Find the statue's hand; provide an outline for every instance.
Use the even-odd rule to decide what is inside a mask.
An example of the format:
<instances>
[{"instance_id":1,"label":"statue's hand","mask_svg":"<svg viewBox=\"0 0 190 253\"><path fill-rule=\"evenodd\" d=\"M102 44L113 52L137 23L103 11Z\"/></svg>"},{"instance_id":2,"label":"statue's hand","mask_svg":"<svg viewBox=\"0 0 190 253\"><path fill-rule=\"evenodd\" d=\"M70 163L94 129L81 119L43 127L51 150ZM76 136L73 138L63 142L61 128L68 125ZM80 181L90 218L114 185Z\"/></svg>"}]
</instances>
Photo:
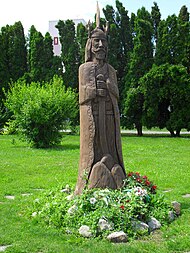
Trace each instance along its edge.
<instances>
[{"instance_id":1,"label":"statue's hand","mask_svg":"<svg viewBox=\"0 0 190 253\"><path fill-rule=\"evenodd\" d=\"M97 80L97 89L107 89L107 86L105 81L101 80Z\"/></svg>"},{"instance_id":2,"label":"statue's hand","mask_svg":"<svg viewBox=\"0 0 190 253\"><path fill-rule=\"evenodd\" d=\"M97 95L103 97L104 97L108 94L107 93L106 89L97 89Z\"/></svg>"}]
</instances>

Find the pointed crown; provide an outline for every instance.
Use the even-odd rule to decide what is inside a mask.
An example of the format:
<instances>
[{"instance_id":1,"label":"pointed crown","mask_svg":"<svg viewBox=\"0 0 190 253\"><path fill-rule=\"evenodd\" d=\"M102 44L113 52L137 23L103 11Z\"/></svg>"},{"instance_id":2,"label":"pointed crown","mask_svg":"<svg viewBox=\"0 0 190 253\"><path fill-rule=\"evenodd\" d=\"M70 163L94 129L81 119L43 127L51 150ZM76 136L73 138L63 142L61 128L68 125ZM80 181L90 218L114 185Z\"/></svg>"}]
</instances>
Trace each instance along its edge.
<instances>
[{"instance_id":1,"label":"pointed crown","mask_svg":"<svg viewBox=\"0 0 190 253\"><path fill-rule=\"evenodd\" d=\"M101 27L100 22L100 11L99 6L97 1L97 5L96 22L96 27L93 31L92 28L92 26L89 20L88 25L88 37L91 38L95 38L102 37L100 38L104 37L106 40L107 38L109 26L109 22L107 20L106 25L106 26Z\"/></svg>"}]
</instances>

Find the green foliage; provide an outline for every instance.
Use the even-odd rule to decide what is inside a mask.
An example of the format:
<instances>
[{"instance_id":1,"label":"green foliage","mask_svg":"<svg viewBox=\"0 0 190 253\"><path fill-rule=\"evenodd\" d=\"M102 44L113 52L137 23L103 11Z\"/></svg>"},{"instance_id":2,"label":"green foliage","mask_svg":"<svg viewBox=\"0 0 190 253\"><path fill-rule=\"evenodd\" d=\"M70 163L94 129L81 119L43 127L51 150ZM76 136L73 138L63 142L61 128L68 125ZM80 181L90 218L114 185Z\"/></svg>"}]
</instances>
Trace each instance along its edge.
<instances>
[{"instance_id":1,"label":"green foliage","mask_svg":"<svg viewBox=\"0 0 190 253\"><path fill-rule=\"evenodd\" d=\"M156 64L160 65L166 63L174 64L178 64L178 53L179 55L178 46L178 29L177 16L175 15L171 15L173 16L168 16L166 20L162 20L158 30L158 42L156 50L156 55L155 60Z\"/></svg>"},{"instance_id":2,"label":"green foliage","mask_svg":"<svg viewBox=\"0 0 190 253\"><path fill-rule=\"evenodd\" d=\"M158 34L158 30L159 24L161 20L161 15L160 10L156 2L152 3L155 5L152 8L151 12L151 16L153 24L154 32L154 38L155 44L157 44Z\"/></svg>"},{"instance_id":3,"label":"green foliage","mask_svg":"<svg viewBox=\"0 0 190 253\"><path fill-rule=\"evenodd\" d=\"M13 84L9 91L7 95L6 105L13 114L14 116L14 121L15 121L19 131L24 138L30 143L37 147L48 147L55 144L59 143L61 139L61 135L60 131L68 121L72 121L76 115L77 111L76 96L74 92L70 89L66 89L61 78L55 76L50 83L44 83L42 87L40 83L34 83L34 82L29 85L22 81L18 81L17 83Z\"/></svg>"},{"instance_id":4,"label":"green foliage","mask_svg":"<svg viewBox=\"0 0 190 253\"><path fill-rule=\"evenodd\" d=\"M63 79L66 87L78 88L78 71L80 54L79 52L79 48L76 37L75 29L75 25L73 21L71 20L67 20L65 21L59 20L58 25L57 23L56 27L59 31L61 46L62 54L61 52L61 57L64 67Z\"/></svg>"},{"instance_id":5,"label":"green foliage","mask_svg":"<svg viewBox=\"0 0 190 253\"><path fill-rule=\"evenodd\" d=\"M13 81L15 81L23 75L27 70L27 57L26 42L24 33L24 29L21 23L22 22L16 22L14 25L9 27L9 38L8 36L9 43L8 54L9 66L10 76Z\"/></svg>"},{"instance_id":6,"label":"green foliage","mask_svg":"<svg viewBox=\"0 0 190 253\"><path fill-rule=\"evenodd\" d=\"M77 27L77 33L76 38L79 46L80 58L80 62L81 64L85 62L85 47L88 37L88 33L86 27L81 23L79 23Z\"/></svg>"},{"instance_id":7,"label":"green foliage","mask_svg":"<svg viewBox=\"0 0 190 253\"><path fill-rule=\"evenodd\" d=\"M94 237L98 236L103 237L112 231L124 231L131 237L140 235L139 231L135 229L135 225L142 221L147 222L154 214L154 218L158 218L162 224L169 224L169 218L168 214L172 209L172 208L163 197L156 193L156 186L150 182L146 176L142 176L138 173L129 173L122 188L118 190L104 189L85 189L81 195L67 195L72 193L67 185L65 189L56 189L43 193L42 197L35 200L33 208L30 212L30 214L37 222L45 222L48 226L53 226L67 233L72 233L78 235L78 229L83 225L89 226ZM101 230L98 225L99 219L105 219L109 224L109 229L105 229Z\"/></svg>"},{"instance_id":8,"label":"green foliage","mask_svg":"<svg viewBox=\"0 0 190 253\"><path fill-rule=\"evenodd\" d=\"M119 0L117 0L116 3L116 11L112 6L108 5L107 4L103 11L107 21L108 19L110 26L109 32L108 49L108 61L117 71L118 82L119 90L122 91L124 87L123 88L123 84L122 80L125 74L125 70L127 65L129 62L129 56L131 52L133 47L132 38L132 34L131 30L130 19L128 15L128 11ZM122 92L119 93L122 95Z\"/></svg>"},{"instance_id":9,"label":"green foliage","mask_svg":"<svg viewBox=\"0 0 190 253\"><path fill-rule=\"evenodd\" d=\"M154 66L140 81L142 91L144 95L143 115L144 125L149 128L154 126L158 126L162 128L166 127L171 133L175 131L179 134L180 130L183 128L189 130L190 124L190 107L189 103L190 91L190 80L185 67L177 65L164 64L160 66Z\"/></svg>"},{"instance_id":10,"label":"green foliage","mask_svg":"<svg viewBox=\"0 0 190 253\"><path fill-rule=\"evenodd\" d=\"M139 80L147 71L151 69L153 62L153 44L152 40L153 36L153 26L151 16L149 12L143 7L138 10L134 25L134 32L136 36L134 38L134 46L133 50L131 54L130 62L128 67L128 71L125 77L125 99L123 113L126 118L126 123L128 127L134 125L137 129L139 135L142 135L142 110L143 98L139 89L138 88L139 84Z\"/></svg>"},{"instance_id":11,"label":"green foliage","mask_svg":"<svg viewBox=\"0 0 190 253\"><path fill-rule=\"evenodd\" d=\"M0 128L10 116L7 112L7 110L4 106L4 89L6 92L9 88L10 79L15 81L23 75L27 70L27 57L26 42L24 34L24 30L21 22L16 22L14 25L8 26L2 28L0 34Z\"/></svg>"},{"instance_id":12,"label":"green foliage","mask_svg":"<svg viewBox=\"0 0 190 253\"><path fill-rule=\"evenodd\" d=\"M140 130L142 125L142 117L143 99L143 95L139 87L135 88L130 88L127 93L127 95L124 106L124 113L126 122L125 126L128 128L132 129L132 128L136 127L139 132ZM141 135L140 131L139 133L139 135Z\"/></svg>"}]
</instances>

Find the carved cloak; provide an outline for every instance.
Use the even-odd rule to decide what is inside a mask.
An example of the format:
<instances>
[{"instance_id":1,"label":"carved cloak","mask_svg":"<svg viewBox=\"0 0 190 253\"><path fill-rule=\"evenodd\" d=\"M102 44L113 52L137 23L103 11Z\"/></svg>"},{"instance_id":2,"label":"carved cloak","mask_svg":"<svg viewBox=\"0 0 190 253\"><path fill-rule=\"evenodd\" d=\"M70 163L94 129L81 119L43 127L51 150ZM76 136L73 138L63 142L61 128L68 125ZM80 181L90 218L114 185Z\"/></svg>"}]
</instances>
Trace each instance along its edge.
<instances>
[{"instance_id":1,"label":"carved cloak","mask_svg":"<svg viewBox=\"0 0 190 253\"><path fill-rule=\"evenodd\" d=\"M83 64L79 68L79 93L80 115L80 155L79 168L78 179L75 191L76 194L80 194L84 188L89 178L91 170L93 165L94 159L94 149L95 127L95 123L92 108L92 101L96 98L97 94L96 83L96 72L95 74L96 64L93 62L88 62ZM120 118L118 106L119 93L117 85L116 71L112 66L107 63L104 64L107 64L108 73L108 77L106 81L107 85L107 89L109 93L113 107L113 111L115 119L115 127L116 149L117 151L119 164L123 170L125 176L125 172L123 162L121 143L120 130Z\"/></svg>"}]
</instances>

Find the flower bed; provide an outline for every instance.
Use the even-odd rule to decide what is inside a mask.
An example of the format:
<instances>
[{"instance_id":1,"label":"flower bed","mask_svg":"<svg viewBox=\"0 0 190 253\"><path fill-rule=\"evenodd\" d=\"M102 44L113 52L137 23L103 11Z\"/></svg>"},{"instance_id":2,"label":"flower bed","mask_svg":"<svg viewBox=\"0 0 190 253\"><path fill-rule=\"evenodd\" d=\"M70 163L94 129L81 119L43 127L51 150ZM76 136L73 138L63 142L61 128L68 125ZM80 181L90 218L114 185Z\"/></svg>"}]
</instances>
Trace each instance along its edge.
<instances>
[{"instance_id":1,"label":"flower bed","mask_svg":"<svg viewBox=\"0 0 190 253\"><path fill-rule=\"evenodd\" d=\"M137 172L129 172L121 189L114 190L108 189L85 189L81 195L74 195L68 186L63 189L58 189L47 192L39 199L35 200L34 207L32 211L32 218L40 222L44 222L50 226L54 226L66 233L71 233L77 235L81 234L86 237L104 237L111 233L111 232L122 231L127 234L128 237L138 237L143 234L150 233L153 229L148 225L151 219L153 218L158 221L160 225L167 225L177 216L171 204L166 201L163 196L156 192L157 188L146 176L142 176ZM80 232L84 227L88 229L86 236Z\"/></svg>"}]
</instances>

